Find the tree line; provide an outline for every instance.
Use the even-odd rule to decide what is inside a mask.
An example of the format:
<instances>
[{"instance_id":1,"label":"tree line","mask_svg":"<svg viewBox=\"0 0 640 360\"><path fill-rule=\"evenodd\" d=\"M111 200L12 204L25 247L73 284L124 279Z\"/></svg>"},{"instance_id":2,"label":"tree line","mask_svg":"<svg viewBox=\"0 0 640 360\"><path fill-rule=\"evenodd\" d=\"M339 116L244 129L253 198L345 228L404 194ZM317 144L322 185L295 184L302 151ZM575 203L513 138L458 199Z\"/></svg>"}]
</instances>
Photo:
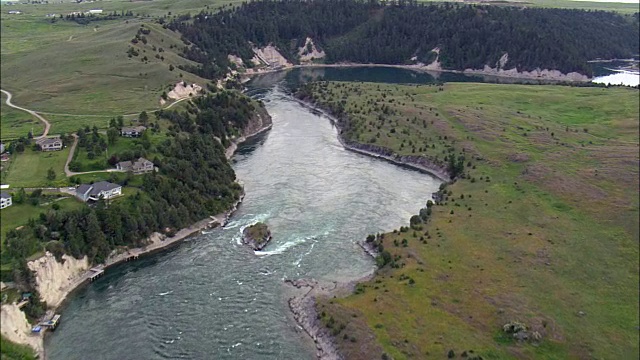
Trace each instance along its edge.
<instances>
[{"instance_id":1,"label":"tree line","mask_svg":"<svg viewBox=\"0 0 640 360\"><path fill-rule=\"evenodd\" d=\"M156 160L159 171L143 175L142 185L127 196L98 202L94 206L73 210L51 208L36 218L31 218L26 226L8 231L2 257L3 263L12 263L14 281L26 288L33 288L32 279L26 266L27 257L46 248L59 258L65 253L78 258L86 255L91 263L102 263L114 249L121 246L134 247L142 246L145 239L154 232L160 232L170 236L176 231L208 216L226 211L240 196L242 189L236 182L235 174L225 156L225 147L229 142L228 137L241 132L256 111L264 111L262 105L237 92L222 91L193 100L186 111L162 110L155 114L160 118L168 120L171 124L168 138L155 149L161 154ZM82 135L88 145L100 139L94 131L87 131Z\"/></svg>"},{"instance_id":2,"label":"tree line","mask_svg":"<svg viewBox=\"0 0 640 360\"><path fill-rule=\"evenodd\" d=\"M586 61L598 58L626 58L638 53L638 14L627 16L610 12L561 9L528 8L451 4L428 4L409 1L390 5L372 0L367 2L352 0L267 0L244 3L236 8L225 8L215 12L202 12L195 16L182 16L163 26L181 33L185 44L183 56L200 64L185 68L207 78L220 78L232 65L227 57L230 53L241 57L246 65L251 67L252 45L261 46L274 44L289 61L298 63L298 48L304 45L306 37L311 37L326 53L326 63L349 62L390 64L429 63L437 57L432 49L440 48L440 62L445 69L483 68L486 64L494 68L505 53L509 55L505 68L529 71L538 68L592 74Z\"/></svg>"}]
</instances>

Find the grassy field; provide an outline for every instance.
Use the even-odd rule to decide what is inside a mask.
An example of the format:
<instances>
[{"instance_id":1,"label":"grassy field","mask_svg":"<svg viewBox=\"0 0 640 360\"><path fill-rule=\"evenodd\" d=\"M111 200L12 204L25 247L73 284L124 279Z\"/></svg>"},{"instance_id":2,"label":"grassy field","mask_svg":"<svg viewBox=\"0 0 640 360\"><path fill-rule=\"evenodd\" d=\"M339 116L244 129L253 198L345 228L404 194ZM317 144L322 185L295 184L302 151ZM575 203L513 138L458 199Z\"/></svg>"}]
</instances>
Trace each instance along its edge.
<instances>
[{"instance_id":1,"label":"grassy field","mask_svg":"<svg viewBox=\"0 0 640 360\"><path fill-rule=\"evenodd\" d=\"M501 0L497 1L487 1L482 3L501 6L509 5L513 6L540 7L558 8L573 9L590 10L613 11L627 14L631 14L640 11L638 3L608 2L586 1L558 0ZM420 1L443 2L442 0L420 0ZM480 1L476 1L476 3L480 3Z\"/></svg>"},{"instance_id":2,"label":"grassy field","mask_svg":"<svg viewBox=\"0 0 640 360\"><path fill-rule=\"evenodd\" d=\"M1 220L0 229L1 233L0 237L1 241L0 248L4 248L4 243L7 231L23 225L26 225L29 219L38 217L42 213L46 212L49 208L50 210L55 202L62 210L71 210L85 206L85 204L69 195L63 194L67 198L60 200L60 197L44 196L42 197L40 205L32 205L27 198L22 204L15 203L11 206L1 210L0 214Z\"/></svg>"},{"instance_id":3,"label":"grassy field","mask_svg":"<svg viewBox=\"0 0 640 360\"><path fill-rule=\"evenodd\" d=\"M27 113L10 107L5 103L6 99L5 93L1 93L0 116L0 139L3 140L18 138L22 136L26 136L32 130L35 136L41 135L44 128L43 124L38 119Z\"/></svg>"},{"instance_id":4,"label":"grassy field","mask_svg":"<svg viewBox=\"0 0 640 360\"><path fill-rule=\"evenodd\" d=\"M59 151L45 152L37 151L33 151L30 147L22 153L13 154L7 168L2 171L1 178L2 184L9 184L12 188L25 187L52 187L63 186L68 183L64 171L64 167L69 151L69 147ZM56 174L55 180L47 180L47 173L49 168L53 168Z\"/></svg>"},{"instance_id":5,"label":"grassy field","mask_svg":"<svg viewBox=\"0 0 640 360\"><path fill-rule=\"evenodd\" d=\"M69 132L77 129L77 122L105 127L109 118L117 115L134 114L159 108L160 94L179 81L194 82L204 86L207 80L178 70L169 71L169 66L189 63L177 55L177 51L184 46L179 35L163 28L155 22L153 16L201 11L208 6L213 7L230 2L212 2L201 0L190 0L178 1L158 0L146 2L103 1L98 4L76 4L72 3L54 4L2 6L0 30L2 38L1 51L2 88L12 92L16 104L41 112L52 121L52 133ZM123 11L132 10L140 16L118 20L92 22L88 25L80 25L74 22L58 20L54 24L44 15L48 13L64 14L97 7L109 11ZM127 52L133 38L142 24L151 31L146 45L141 42L134 46L140 54L129 59ZM8 8L24 11L21 15L7 15ZM44 63L48 66L38 66Z\"/></svg>"},{"instance_id":6,"label":"grassy field","mask_svg":"<svg viewBox=\"0 0 640 360\"><path fill-rule=\"evenodd\" d=\"M362 143L377 138L375 143L405 154L418 153L442 159L449 154L465 154L465 177L446 188L450 194L441 206L434 206L430 222L421 229L385 234L383 244L395 259L398 268L383 267L372 281L359 285L355 294L343 299L321 301L318 307L326 324L333 316L333 330L346 326L337 336L343 350L356 359L381 358L371 339L375 339L393 359L443 358L452 350L456 357L481 355L484 359L518 358L539 359L589 358L638 359L639 194L639 103L638 90L483 84L448 84L443 87L332 83L322 92L327 102L344 100ZM501 331L503 325L517 319L542 336L540 342L518 342Z\"/></svg>"},{"instance_id":7,"label":"grassy field","mask_svg":"<svg viewBox=\"0 0 640 360\"><path fill-rule=\"evenodd\" d=\"M0 354L2 360L31 360L36 358L33 349L29 348L28 346L16 344L0 336Z\"/></svg>"}]
</instances>

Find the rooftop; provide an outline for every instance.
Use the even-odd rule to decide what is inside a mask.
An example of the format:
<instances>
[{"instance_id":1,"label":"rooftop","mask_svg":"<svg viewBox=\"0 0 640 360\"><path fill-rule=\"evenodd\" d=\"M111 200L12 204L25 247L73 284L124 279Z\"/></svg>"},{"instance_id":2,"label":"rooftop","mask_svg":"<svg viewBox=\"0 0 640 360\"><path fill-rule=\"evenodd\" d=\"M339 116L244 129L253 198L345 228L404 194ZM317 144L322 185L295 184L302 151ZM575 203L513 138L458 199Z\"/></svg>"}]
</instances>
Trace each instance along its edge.
<instances>
[{"instance_id":1,"label":"rooftop","mask_svg":"<svg viewBox=\"0 0 640 360\"><path fill-rule=\"evenodd\" d=\"M11 198L11 195L7 192L3 191L1 192L0 193L0 198L5 199Z\"/></svg>"}]
</instances>

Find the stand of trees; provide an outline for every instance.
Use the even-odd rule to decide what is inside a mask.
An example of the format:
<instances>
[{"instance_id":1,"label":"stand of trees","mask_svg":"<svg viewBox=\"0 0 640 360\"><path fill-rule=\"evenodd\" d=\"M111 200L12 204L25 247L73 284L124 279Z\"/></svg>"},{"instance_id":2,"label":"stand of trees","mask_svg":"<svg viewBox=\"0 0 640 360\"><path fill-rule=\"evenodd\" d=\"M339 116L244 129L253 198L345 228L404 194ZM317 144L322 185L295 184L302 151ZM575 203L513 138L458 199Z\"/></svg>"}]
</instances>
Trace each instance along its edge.
<instances>
[{"instance_id":1,"label":"stand of trees","mask_svg":"<svg viewBox=\"0 0 640 360\"><path fill-rule=\"evenodd\" d=\"M181 33L186 46L183 51L184 56L201 64L185 69L209 78L223 77L230 65L227 54L239 55L247 65L254 55L250 43L260 46L273 44L292 62L297 63L297 48L303 45L308 35L326 52L326 61L332 63L346 61L364 63L402 64L418 61L426 63L436 59L432 49L439 48L442 67L450 69L482 68L487 64L494 68L504 53L510 54L506 67L529 71L538 68L592 74L586 61L598 58L627 58L638 52L638 15L625 16L610 12L574 10L445 4L440 5L401 1L397 4L389 5L372 0L365 2L353 0L277 0L244 3L236 9L222 9L216 13L203 12L193 17L180 17L166 26Z\"/></svg>"},{"instance_id":2,"label":"stand of trees","mask_svg":"<svg viewBox=\"0 0 640 360\"><path fill-rule=\"evenodd\" d=\"M225 156L225 148L216 137L228 145L227 136L240 133L256 111L265 111L261 106L240 93L223 91L216 94L194 99L187 111L160 111L157 115L171 122L170 136L157 150L163 155L156 165L161 171L144 175L143 184L135 193L122 198L98 202L93 206L70 211L52 209L29 221L27 225L18 230L8 230L2 257L3 262L12 263L14 271L13 280L27 288L30 277L26 273L26 257L45 248L59 257L65 252L77 258L87 255L92 263L102 263L113 249L119 246L142 246L145 238L157 231L171 235L175 231L211 215L226 211L240 196L242 189L235 181L235 174ZM87 143L96 134L89 132L83 135Z\"/></svg>"}]
</instances>

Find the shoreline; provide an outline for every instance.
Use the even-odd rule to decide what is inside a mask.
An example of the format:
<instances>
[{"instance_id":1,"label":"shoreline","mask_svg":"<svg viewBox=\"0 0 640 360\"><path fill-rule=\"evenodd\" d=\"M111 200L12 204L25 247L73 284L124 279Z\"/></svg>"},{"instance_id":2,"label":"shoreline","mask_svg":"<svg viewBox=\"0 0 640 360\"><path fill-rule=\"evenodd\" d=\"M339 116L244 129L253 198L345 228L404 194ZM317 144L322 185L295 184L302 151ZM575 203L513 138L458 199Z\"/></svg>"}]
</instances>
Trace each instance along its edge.
<instances>
[{"instance_id":1,"label":"shoreline","mask_svg":"<svg viewBox=\"0 0 640 360\"><path fill-rule=\"evenodd\" d=\"M166 236L156 232L152 233L147 239L151 242L143 247L128 249L127 251L109 256L104 264L97 265L93 267L102 270L107 269L128 261L133 257L148 256L167 250L178 245L187 239L199 233L203 230L209 228L214 228L223 226L237 209L244 199L245 194L243 189L238 200L225 212L201 220L185 228L182 228L171 237L167 238ZM66 304L72 294L84 286L90 284L90 278L93 273L91 270L86 270L72 282L62 289L63 294L61 298L57 303L50 306L47 310L48 313L54 313ZM225 151L225 156L229 161L237 150L238 146L244 142L269 130L272 128L272 122L268 122L266 125L261 121L259 128L255 131L247 135L244 135L234 141ZM46 350L44 344L47 333L45 330L40 337L40 349L34 349L38 359L46 359Z\"/></svg>"},{"instance_id":2,"label":"shoreline","mask_svg":"<svg viewBox=\"0 0 640 360\"><path fill-rule=\"evenodd\" d=\"M362 63L338 63L336 64L300 64L282 67L278 69L264 70L260 70L253 72L240 74L241 77L246 77L250 79L251 77L264 74L275 73L292 69L305 68L343 68L366 67L381 67L405 69L423 73L452 73L473 76L489 76L508 79L514 79L556 82L583 83L589 83L594 79L582 74L586 78L580 79L575 79L567 78L568 74L561 73L561 77L543 77L527 75L519 71L510 72L502 71L488 71L484 69L469 69L461 70L434 68L427 66L394 64ZM547 71L551 70L541 68L540 72Z\"/></svg>"},{"instance_id":3,"label":"shoreline","mask_svg":"<svg viewBox=\"0 0 640 360\"><path fill-rule=\"evenodd\" d=\"M362 249L363 253L374 261L373 270L369 273L359 278L345 282L332 281L333 287L329 287L312 278L303 278L295 280L288 279L284 280L284 284L296 289L299 293L288 298L287 303L290 311L297 325L315 344L316 358L320 360L339 360L343 359L335 342L335 338L319 319L316 306L318 297L332 298L345 296L352 292L357 284L371 280L375 275L378 268L375 262L378 252L371 244L364 241L357 241L356 245ZM347 150L390 162L396 165L413 169L433 176L446 183L452 181L447 173L425 166L402 160L402 156L394 154L390 156L358 148L344 140L340 133L341 129L337 118L324 109L310 102L291 96L300 104L305 107L318 112L327 117L338 130L337 137L341 145ZM303 288L308 290L302 292Z\"/></svg>"},{"instance_id":4,"label":"shoreline","mask_svg":"<svg viewBox=\"0 0 640 360\"><path fill-rule=\"evenodd\" d=\"M179 230L174 236L167 238L156 232L149 236L151 243L143 247L133 248L121 253L111 256L102 264L92 267L102 270L114 267L128 261L133 257L150 256L177 246L189 238L200 233L204 229L223 226L228 219L237 209L244 199L244 191L240 197L228 211L201 220L185 228ZM59 302L47 309L47 313L54 313L66 305L69 300L71 295L83 287L91 283L90 278L93 273L91 270L87 270L62 290L63 294ZM39 359L47 359L44 343L45 339L48 335L47 330L40 335L42 352L36 350ZM160 240L154 242L154 237Z\"/></svg>"},{"instance_id":5,"label":"shoreline","mask_svg":"<svg viewBox=\"0 0 640 360\"><path fill-rule=\"evenodd\" d=\"M316 351L315 355L318 360L339 360L343 359L336 345L335 338L319 319L317 311L317 298L321 297L326 298L342 297L352 293L357 284L372 279L377 271L376 265L371 272L356 279L344 282L340 282L334 281L325 283L321 283L313 278L303 278L294 280L288 279L284 280L285 288L288 288L297 294L288 298L287 303L289 310L299 329L314 342Z\"/></svg>"},{"instance_id":6,"label":"shoreline","mask_svg":"<svg viewBox=\"0 0 640 360\"><path fill-rule=\"evenodd\" d=\"M340 133L342 130L339 125L339 120L333 115L326 110L315 104L305 100L292 96L297 102L306 107L321 113L328 118L338 131L337 137L339 142L346 150L389 162L396 165L418 171L433 176L446 183L452 181L445 169L438 168L417 163L415 159L422 159L428 163L429 159L417 156L405 156L393 153L389 149L390 154L385 154L370 150L359 148L357 145L364 146L364 144L355 143L351 145L350 141L344 139Z\"/></svg>"}]
</instances>

